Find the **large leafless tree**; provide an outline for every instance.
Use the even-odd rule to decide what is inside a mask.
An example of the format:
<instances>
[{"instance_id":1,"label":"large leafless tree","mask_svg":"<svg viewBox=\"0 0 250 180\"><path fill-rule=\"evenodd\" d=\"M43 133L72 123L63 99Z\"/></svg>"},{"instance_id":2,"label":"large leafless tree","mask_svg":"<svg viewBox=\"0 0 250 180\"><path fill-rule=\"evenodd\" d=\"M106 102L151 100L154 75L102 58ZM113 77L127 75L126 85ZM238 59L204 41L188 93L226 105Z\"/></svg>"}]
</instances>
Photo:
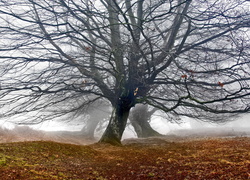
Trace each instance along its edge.
<instances>
[{"instance_id":1,"label":"large leafless tree","mask_svg":"<svg viewBox=\"0 0 250 180\"><path fill-rule=\"evenodd\" d=\"M106 130L99 142L119 144L126 125L130 109L138 103L144 103L157 108L169 114L169 118L173 118L183 115L213 121L224 121L238 113L248 112L250 95L249 28L250 24L249 15L250 2L245 0L213 0L209 1L201 0L52 0L0 0L0 31L1 89L0 100L2 117L25 114L30 118L23 119L21 123L31 122L36 123L77 111L89 103L102 98L107 99L114 108Z\"/></svg>"}]
</instances>

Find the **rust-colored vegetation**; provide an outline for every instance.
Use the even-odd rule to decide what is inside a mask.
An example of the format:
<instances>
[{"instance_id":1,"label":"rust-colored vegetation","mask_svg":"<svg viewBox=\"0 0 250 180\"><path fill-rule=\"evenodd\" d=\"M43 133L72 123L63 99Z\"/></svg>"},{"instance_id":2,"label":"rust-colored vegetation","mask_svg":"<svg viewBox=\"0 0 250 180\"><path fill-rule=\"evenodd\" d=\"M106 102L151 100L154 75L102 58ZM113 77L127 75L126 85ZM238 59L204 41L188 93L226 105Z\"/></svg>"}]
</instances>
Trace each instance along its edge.
<instances>
[{"instance_id":1,"label":"rust-colored vegetation","mask_svg":"<svg viewBox=\"0 0 250 180\"><path fill-rule=\"evenodd\" d=\"M104 144L96 144L85 146L66 144L47 141L24 142L8 143L0 144L0 177L5 180L12 179L47 179L51 180L56 179L97 179L101 180L106 179L129 179L133 180L140 179L199 179L250 179L250 138L243 137L237 138L220 138L198 139L191 139L172 141L165 139L144 139L142 144L139 140L134 143L127 143L123 146L117 147ZM152 143L144 143L148 141Z\"/></svg>"}]
</instances>

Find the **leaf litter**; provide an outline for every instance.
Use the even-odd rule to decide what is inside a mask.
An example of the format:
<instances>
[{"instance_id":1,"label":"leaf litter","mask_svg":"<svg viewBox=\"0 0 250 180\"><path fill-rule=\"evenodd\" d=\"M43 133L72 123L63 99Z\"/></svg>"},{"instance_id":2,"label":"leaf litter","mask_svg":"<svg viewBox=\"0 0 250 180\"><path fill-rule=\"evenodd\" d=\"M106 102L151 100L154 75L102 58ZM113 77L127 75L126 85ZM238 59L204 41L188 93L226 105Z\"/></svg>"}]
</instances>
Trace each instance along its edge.
<instances>
[{"instance_id":1,"label":"leaf litter","mask_svg":"<svg viewBox=\"0 0 250 180\"><path fill-rule=\"evenodd\" d=\"M192 139L170 141L159 138L151 138L133 141L125 141L124 146L113 146L106 144L78 145L68 144L49 141L17 142L0 144L0 177L5 180L12 179L51 179L49 180L58 179L95 179L99 180L110 179L126 179L130 180L143 179L184 179L182 180L195 179L250 179L250 137L236 137L234 138L214 138Z\"/></svg>"}]
</instances>

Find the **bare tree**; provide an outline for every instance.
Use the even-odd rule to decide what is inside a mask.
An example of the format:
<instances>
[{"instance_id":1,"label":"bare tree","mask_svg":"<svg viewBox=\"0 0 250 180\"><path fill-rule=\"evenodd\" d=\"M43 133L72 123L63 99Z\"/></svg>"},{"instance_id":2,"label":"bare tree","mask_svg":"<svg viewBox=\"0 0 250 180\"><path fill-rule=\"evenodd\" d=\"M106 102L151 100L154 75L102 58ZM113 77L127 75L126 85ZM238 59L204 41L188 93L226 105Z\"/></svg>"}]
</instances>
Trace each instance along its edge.
<instances>
[{"instance_id":1,"label":"bare tree","mask_svg":"<svg viewBox=\"0 0 250 180\"><path fill-rule=\"evenodd\" d=\"M249 1L241 0L213 0L209 1L197 0L105 0L50 0L1 0L0 5L0 26L1 89L0 100L2 111L1 117L25 114L30 118L25 119L20 123L36 123L68 114L78 110L96 99L105 98L112 104L113 110L108 126L100 141L115 144L119 144L128 119L130 109L138 103L145 103L157 108L169 114L172 118L183 115L204 119L215 113L219 117L207 119L216 122L229 120L232 115L249 111L249 99L250 95L249 84L250 75L249 52Z\"/></svg>"}]
</instances>

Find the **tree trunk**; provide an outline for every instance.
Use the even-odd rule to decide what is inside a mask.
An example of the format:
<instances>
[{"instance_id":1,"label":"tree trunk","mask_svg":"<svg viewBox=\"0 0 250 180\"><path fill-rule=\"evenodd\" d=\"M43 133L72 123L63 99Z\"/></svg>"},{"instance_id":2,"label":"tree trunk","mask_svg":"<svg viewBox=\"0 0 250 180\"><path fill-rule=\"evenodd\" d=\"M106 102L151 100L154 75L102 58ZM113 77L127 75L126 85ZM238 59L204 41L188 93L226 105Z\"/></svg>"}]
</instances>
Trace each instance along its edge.
<instances>
[{"instance_id":1,"label":"tree trunk","mask_svg":"<svg viewBox=\"0 0 250 180\"><path fill-rule=\"evenodd\" d=\"M108 125L103 135L99 141L101 143L108 143L114 145L121 145L121 141L122 135L126 127L130 109L131 107L131 102L129 99L125 98L119 98L117 105L114 107L113 108L112 114Z\"/></svg>"},{"instance_id":2,"label":"tree trunk","mask_svg":"<svg viewBox=\"0 0 250 180\"><path fill-rule=\"evenodd\" d=\"M142 138L156 136L162 136L162 135L153 129L150 124L149 121L150 120L152 115L155 111L153 110L150 112L147 105L138 104L131 112L130 116L129 117L131 123L134 128L136 133L139 138L142 137Z\"/></svg>"}]
</instances>

